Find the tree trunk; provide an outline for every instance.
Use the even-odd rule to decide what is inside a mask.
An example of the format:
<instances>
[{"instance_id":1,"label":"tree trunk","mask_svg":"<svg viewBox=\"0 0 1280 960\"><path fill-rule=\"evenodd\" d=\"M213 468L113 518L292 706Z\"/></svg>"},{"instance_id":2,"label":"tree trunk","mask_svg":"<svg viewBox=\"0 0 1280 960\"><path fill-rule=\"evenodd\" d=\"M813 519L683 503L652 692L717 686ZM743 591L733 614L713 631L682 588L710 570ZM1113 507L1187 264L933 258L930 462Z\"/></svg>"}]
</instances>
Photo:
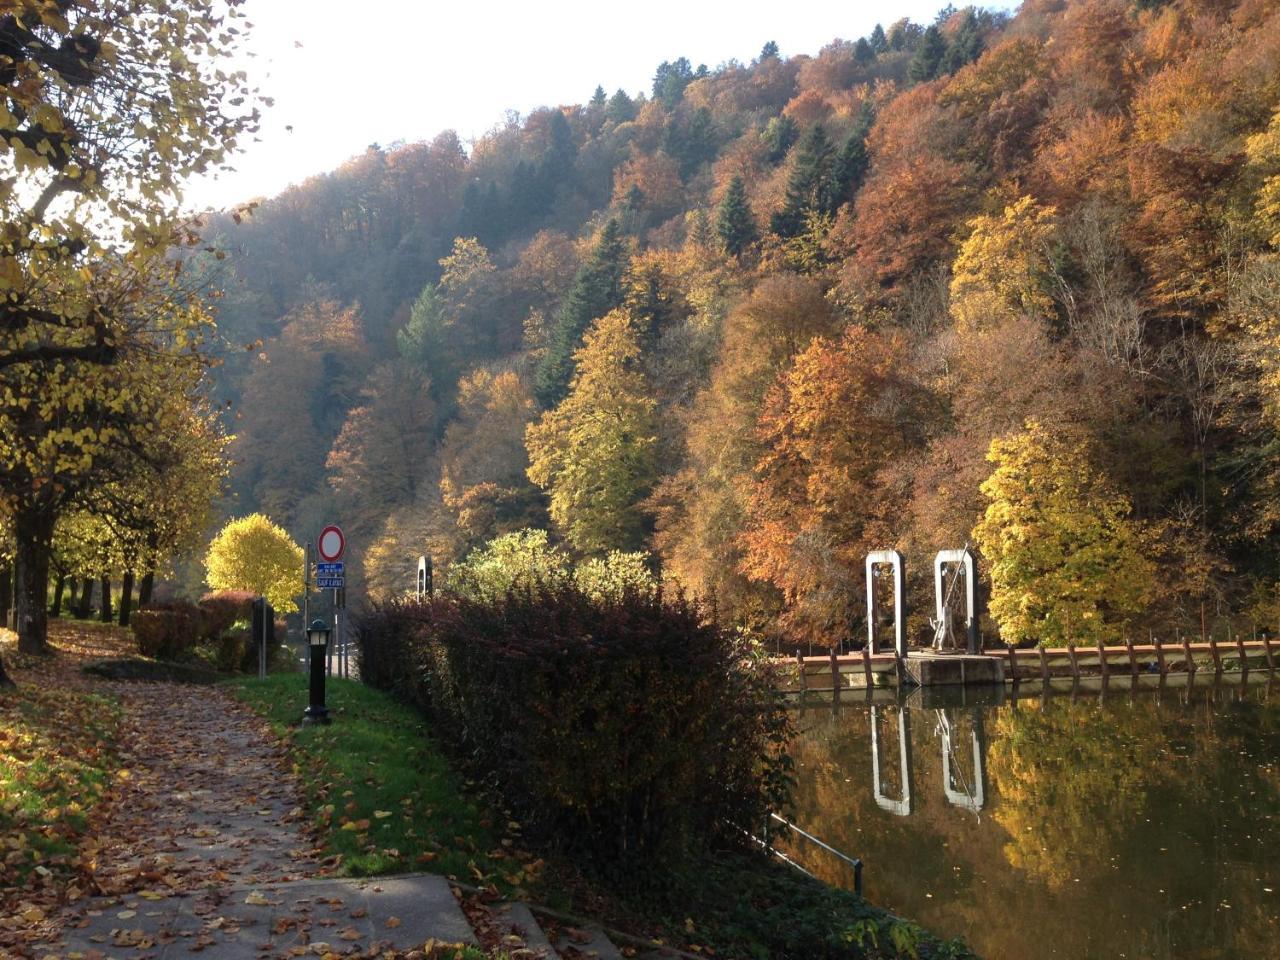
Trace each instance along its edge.
<instances>
[{"instance_id":1,"label":"tree trunk","mask_svg":"<svg viewBox=\"0 0 1280 960\"><path fill-rule=\"evenodd\" d=\"M100 622L108 624L113 623L111 581L109 577L104 575L101 579L102 591L102 595L100 613Z\"/></svg>"},{"instance_id":2,"label":"tree trunk","mask_svg":"<svg viewBox=\"0 0 1280 960\"><path fill-rule=\"evenodd\" d=\"M12 605L13 587L11 565L7 562L0 566L0 626L8 626L10 612Z\"/></svg>"},{"instance_id":3,"label":"tree trunk","mask_svg":"<svg viewBox=\"0 0 1280 960\"><path fill-rule=\"evenodd\" d=\"M82 578L82 586L78 609L75 615L80 619L88 619L91 613L94 584L93 578Z\"/></svg>"},{"instance_id":4,"label":"tree trunk","mask_svg":"<svg viewBox=\"0 0 1280 960\"><path fill-rule=\"evenodd\" d=\"M69 615L74 616L75 612L78 608L78 598L79 584L77 580L74 576L67 577L68 593L66 600L66 605Z\"/></svg>"},{"instance_id":5,"label":"tree trunk","mask_svg":"<svg viewBox=\"0 0 1280 960\"><path fill-rule=\"evenodd\" d=\"M59 574L56 579L55 586L53 603L50 611L50 615L55 618L60 617L62 608L65 590L67 582L67 577L63 574Z\"/></svg>"},{"instance_id":6,"label":"tree trunk","mask_svg":"<svg viewBox=\"0 0 1280 960\"><path fill-rule=\"evenodd\" d=\"M0 659L0 690L13 688L15 685L11 678L6 673L2 659Z\"/></svg>"},{"instance_id":7,"label":"tree trunk","mask_svg":"<svg viewBox=\"0 0 1280 960\"><path fill-rule=\"evenodd\" d=\"M132 597L134 586L135 574L131 569L123 573L119 609L119 625L123 627L129 626L132 604Z\"/></svg>"},{"instance_id":8,"label":"tree trunk","mask_svg":"<svg viewBox=\"0 0 1280 960\"><path fill-rule=\"evenodd\" d=\"M154 571L148 571L141 579L139 589L139 608L147 606L151 601L155 575Z\"/></svg>"},{"instance_id":9,"label":"tree trunk","mask_svg":"<svg viewBox=\"0 0 1280 960\"><path fill-rule=\"evenodd\" d=\"M17 569L16 625L20 652L40 655L49 653L48 638L48 583L53 525L53 517L39 510L20 510L14 516Z\"/></svg>"}]
</instances>

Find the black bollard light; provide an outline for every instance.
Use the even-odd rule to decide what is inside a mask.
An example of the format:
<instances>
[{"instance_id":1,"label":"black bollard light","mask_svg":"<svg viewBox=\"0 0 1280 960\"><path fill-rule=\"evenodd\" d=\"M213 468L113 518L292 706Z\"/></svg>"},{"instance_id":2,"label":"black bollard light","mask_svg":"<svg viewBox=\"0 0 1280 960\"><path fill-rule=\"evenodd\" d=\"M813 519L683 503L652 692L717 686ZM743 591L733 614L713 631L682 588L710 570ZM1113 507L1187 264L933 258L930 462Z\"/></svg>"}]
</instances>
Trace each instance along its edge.
<instances>
[{"instance_id":1,"label":"black bollard light","mask_svg":"<svg viewBox=\"0 0 1280 960\"><path fill-rule=\"evenodd\" d=\"M325 701L325 661L330 633L330 629L323 620L315 619L307 630L310 659L310 706L304 711L303 724L329 724L331 720Z\"/></svg>"}]
</instances>

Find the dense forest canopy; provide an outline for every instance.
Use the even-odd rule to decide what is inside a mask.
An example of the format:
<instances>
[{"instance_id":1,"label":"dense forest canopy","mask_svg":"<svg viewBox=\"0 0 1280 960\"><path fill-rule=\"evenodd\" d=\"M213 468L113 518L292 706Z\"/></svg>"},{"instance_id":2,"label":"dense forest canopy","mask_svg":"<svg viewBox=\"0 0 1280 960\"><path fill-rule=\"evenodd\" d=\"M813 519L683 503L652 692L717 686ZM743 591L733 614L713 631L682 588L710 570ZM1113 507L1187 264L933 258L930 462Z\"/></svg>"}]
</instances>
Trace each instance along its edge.
<instances>
[{"instance_id":1,"label":"dense forest canopy","mask_svg":"<svg viewBox=\"0 0 1280 960\"><path fill-rule=\"evenodd\" d=\"M1276 622L1280 355L1280 3L1275 0L1028 0L1014 16L948 6L930 25L900 21L805 56L765 44L756 60L707 68L681 56L657 66L650 92L594 91L585 102L508 118L468 148L450 131L429 142L370 147L339 169L207 225L219 252L200 263L224 289L217 318L227 344L216 388L234 416L231 514L264 509L302 540L333 519L345 524L363 586L374 593L410 589L419 552L445 567L502 533L541 527L578 558L647 549L658 572L745 624L828 643L857 635L865 552L896 545L910 558L912 590L924 592L932 552L973 542L982 552L1008 638L1113 636L1127 623L1193 629L1221 613Z\"/></svg>"}]
</instances>

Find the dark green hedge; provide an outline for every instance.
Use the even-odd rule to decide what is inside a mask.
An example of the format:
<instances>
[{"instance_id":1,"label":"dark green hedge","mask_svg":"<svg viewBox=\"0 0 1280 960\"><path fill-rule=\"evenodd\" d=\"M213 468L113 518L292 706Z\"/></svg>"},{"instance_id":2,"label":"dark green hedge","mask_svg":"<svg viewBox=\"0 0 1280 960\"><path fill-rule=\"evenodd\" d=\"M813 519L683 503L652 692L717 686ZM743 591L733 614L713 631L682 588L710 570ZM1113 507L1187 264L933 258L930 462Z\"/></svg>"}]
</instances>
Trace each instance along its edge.
<instances>
[{"instance_id":1,"label":"dark green hedge","mask_svg":"<svg viewBox=\"0 0 1280 960\"><path fill-rule=\"evenodd\" d=\"M701 848L742 845L740 826L762 823L767 811L783 808L789 794L788 721L771 677L742 640L708 620L700 608L683 599L631 594L612 600L592 599L571 585L511 594L493 603L451 596L424 602L402 600L372 606L354 623L364 681L415 702L435 721L436 733L486 777L522 824L527 838L583 857L583 862L622 875L642 864L687 862Z\"/></svg>"}]
</instances>

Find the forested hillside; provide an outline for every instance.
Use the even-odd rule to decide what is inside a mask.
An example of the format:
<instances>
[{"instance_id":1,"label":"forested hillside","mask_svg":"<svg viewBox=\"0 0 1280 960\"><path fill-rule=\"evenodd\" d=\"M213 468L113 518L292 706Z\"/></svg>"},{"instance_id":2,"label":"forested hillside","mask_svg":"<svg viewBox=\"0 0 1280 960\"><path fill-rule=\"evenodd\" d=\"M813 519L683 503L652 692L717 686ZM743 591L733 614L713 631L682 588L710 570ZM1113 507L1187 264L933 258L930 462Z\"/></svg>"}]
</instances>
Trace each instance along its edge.
<instances>
[{"instance_id":1,"label":"forested hillside","mask_svg":"<svg viewBox=\"0 0 1280 960\"><path fill-rule=\"evenodd\" d=\"M1114 635L1126 623L1195 630L1222 613L1275 624L1280 483L1280 3L1275 0L1028 0L1014 16L948 8L929 26L903 21L807 55L766 44L755 61L705 68L684 57L661 64L643 96L597 89L585 103L512 116L469 147L448 131L429 142L370 147L341 168L211 224L225 354L217 386L236 433L230 514L262 508L303 539L334 519L346 526L368 592L409 590L419 552L446 566L499 534L544 527L575 556L649 550L656 570L744 623L823 643L858 635L865 552L894 545L906 553L921 598L934 550L975 543L998 581L991 606L1010 637Z\"/></svg>"}]
</instances>

